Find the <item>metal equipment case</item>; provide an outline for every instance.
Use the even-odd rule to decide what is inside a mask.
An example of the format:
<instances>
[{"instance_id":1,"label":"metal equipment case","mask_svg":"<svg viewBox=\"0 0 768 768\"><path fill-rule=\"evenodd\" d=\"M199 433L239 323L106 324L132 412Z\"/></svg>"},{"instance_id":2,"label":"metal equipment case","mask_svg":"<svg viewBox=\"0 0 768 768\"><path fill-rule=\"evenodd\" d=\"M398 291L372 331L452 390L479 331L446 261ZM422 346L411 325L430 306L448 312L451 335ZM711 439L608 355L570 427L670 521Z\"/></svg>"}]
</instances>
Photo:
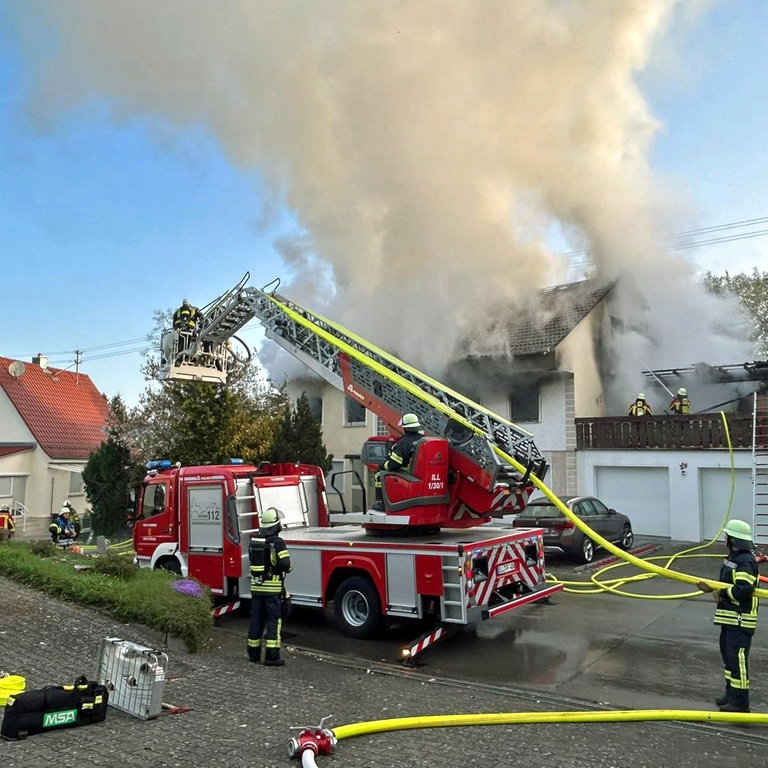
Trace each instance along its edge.
<instances>
[{"instance_id":1,"label":"metal equipment case","mask_svg":"<svg viewBox=\"0 0 768 768\"><path fill-rule=\"evenodd\" d=\"M164 652L145 647L117 638L105 638L102 642L97 680L109 689L109 705L144 720L153 719L161 713L165 682L168 665L168 657Z\"/></svg>"}]
</instances>

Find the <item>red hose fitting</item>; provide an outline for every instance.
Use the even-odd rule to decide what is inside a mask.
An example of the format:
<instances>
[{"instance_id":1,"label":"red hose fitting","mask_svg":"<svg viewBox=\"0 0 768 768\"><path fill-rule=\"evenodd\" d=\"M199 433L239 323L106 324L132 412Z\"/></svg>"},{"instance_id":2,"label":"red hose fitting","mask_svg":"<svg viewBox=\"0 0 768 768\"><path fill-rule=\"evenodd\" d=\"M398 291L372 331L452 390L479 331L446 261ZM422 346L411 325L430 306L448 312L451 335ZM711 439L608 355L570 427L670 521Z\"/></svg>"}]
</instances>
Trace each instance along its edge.
<instances>
[{"instance_id":1,"label":"red hose fitting","mask_svg":"<svg viewBox=\"0 0 768 768\"><path fill-rule=\"evenodd\" d=\"M289 746L289 758L300 757L304 751L311 750L316 757L319 754L330 754L337 740L335 736L331 730L319 727L302 729L298 737L290 739Z\"/></svg>"}]
</instances>

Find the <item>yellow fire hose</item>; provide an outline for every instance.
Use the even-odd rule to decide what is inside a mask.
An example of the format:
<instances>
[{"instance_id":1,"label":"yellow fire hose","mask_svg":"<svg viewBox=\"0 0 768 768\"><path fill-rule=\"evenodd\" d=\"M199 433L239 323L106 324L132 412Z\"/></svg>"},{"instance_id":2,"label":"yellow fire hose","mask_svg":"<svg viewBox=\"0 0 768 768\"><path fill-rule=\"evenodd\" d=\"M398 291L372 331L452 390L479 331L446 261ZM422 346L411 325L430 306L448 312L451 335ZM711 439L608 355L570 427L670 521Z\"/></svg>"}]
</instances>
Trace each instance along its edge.
<instances>
[{"instance_id":1,"label":"yellow fire hose","mask_svg":"<svg viewBox=\"0 0 768 768\"><path fill-rule=\"evenodd\" d=\"M332 730L321 728L305 730L298 740L292 740L291 756L301 756L303 766L315 766L314 755L328 754L337 740L363 735L399 730L457 726L594 722L678 721L695 722L726 722L738 724L768 725L768 714L754 713L736 713L692 710L663 710L640 710L525 712L421 716L369 721L344 725ZM592 576L590 582L561 582L572 587L577 586L583 588L565 590L589 593L608 591L622 596L647 599L678 599L702 594L700 590L677 595L650 596L621 591L621 586L642 581L657 575L673 580L695 585L704 579L668 568L675 559L702 556L688 554L708 547L717 540L729 516L734 490L734 469L732 448L725 414L721 413L731 458L731 493L726 517L718 532L711 541L676 554L668 558L639 558L617 547L592 530L560 501L547 486L534 475L530 475L531 482L580 530L622 561L607 566ZM627 564L633 564L644 572L636 575L605 581L598 581L598 575ZM511 456L497 449L497 453L524 474L526 469ZM726 588L731 585L716 581L705 580L711 588ZM649 561L658 559L667 559L667 564L663 568ZM756 589L754 593L760 597L768 597L768 590Z\"/></svg>"}]
</instances>

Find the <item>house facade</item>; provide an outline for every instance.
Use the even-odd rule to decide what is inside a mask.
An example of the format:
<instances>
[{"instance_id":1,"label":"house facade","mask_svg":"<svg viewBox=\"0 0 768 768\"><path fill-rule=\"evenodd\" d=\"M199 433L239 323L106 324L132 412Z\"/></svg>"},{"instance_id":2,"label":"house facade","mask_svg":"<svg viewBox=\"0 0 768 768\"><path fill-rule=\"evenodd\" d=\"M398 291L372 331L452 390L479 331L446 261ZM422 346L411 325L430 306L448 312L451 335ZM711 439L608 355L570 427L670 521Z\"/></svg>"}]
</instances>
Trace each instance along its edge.
<instances>
[{"instance_id":1,"label":"house facade","mask_svg":"<svg viewBox=\"0 0 768 768\"><path fill-rule=\"evenodd\" d=\"M84 493L82 473L90 453L99 448L106 436L105 430L108 414L108 403L85 374L50 368L44 356L38 356L30 363L0 357L0 505L8 504L15 515L19 534L29 538L46 537L52 514L57 513L65 500L69 501L82 517L90 512Z\"/></svg>"}]
</instances>

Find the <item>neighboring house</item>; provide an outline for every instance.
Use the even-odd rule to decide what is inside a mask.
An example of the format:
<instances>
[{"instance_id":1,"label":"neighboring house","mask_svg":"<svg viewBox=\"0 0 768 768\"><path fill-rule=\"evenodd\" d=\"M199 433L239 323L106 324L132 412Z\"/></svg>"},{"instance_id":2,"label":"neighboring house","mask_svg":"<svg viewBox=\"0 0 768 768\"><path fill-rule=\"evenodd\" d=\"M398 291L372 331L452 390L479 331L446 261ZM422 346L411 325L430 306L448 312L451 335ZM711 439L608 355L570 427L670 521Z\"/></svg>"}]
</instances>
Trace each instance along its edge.
<instances>
[{"instance_id":1,"label":"neighboring house","mask_svg":"<svg viewBox=\"0 0 768 768\"><path fill-rule=\"evenodd\" d=\"M747 520L753 520L754 468L751 434L730 454L721 434L716 443L703 439L680 446L639 444L597 448L577 439L577 426L582 422L630 422L625 413L605 415L605 384L612 372L605 369L609 342L618 323L610 312L612 286L587 280L540 291L538 305L516 310L511 319L496 320L479 329L461 345L464 351L440 379L448 386L532 433L536 444L551 466L545 484L560 494L593 493L632 517L636 533L698 542L716 533L727 511L732 479L734 487L732 509ZM348 472L337 481L347 506L360 507L364 487L368 502L372 499L372 476L360 463L360 447L369 436L387 432L377 418L325 381L308 377L288 382L288 391L293 399L305 391L321 424L327 450L334 456L334 469ZM710 418L697 420L692 428L706 433L719 428L719 410L736 411L753 408L749 398L738 397L765 387L768 369L757 366L698 366L691 373L683 369L647 374L646 388L655 401L669 402L660 381L671 390L686 384L695 409L708 410ZM663 422L686 417L666 417L657 408L655 420ZM337 495L329 490L329 502L334 509L340 507Z\"/></svg>"},{"instance_id":2,"label":"neighboring house","mask_svg":"<svg viewBox=\"0 0 768 768\"><path fill-rule=\"evenodd\" d=\"M85 374L49 368L44 356L33 358L32 364L0 357L0 504L10 504L17 513L17 528L28 537L46 537L52 514L57 513L65 500L69 500L81 516L89 512L83 489L82 472L90 453L99 448L104 439L108 413L108 403Z\"/></svg>"}]
</instances>

